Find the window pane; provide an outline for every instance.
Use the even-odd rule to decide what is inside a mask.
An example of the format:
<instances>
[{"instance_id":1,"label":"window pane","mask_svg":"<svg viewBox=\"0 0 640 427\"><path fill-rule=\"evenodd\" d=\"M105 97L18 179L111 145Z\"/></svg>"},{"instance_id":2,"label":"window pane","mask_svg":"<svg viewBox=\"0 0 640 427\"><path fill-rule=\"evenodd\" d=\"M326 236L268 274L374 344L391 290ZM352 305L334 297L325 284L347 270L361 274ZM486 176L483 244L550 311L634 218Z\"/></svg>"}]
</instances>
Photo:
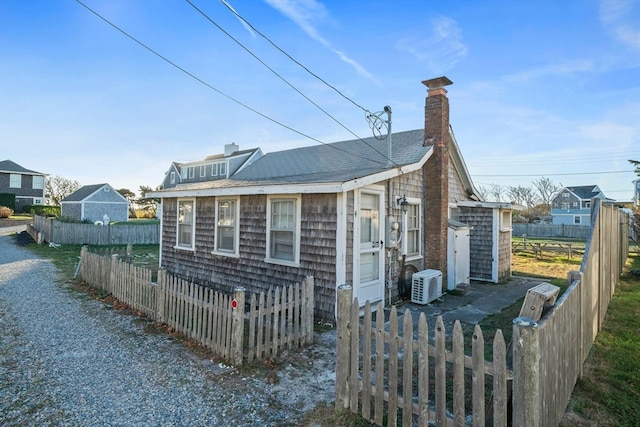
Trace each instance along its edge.
<instances>
[{"instance_id":1,"label":"window pane","mask_svg":"<svg viewBox=\"0 0 640 427\"><path fill-rule=\"evenodd\" d=\"M236 202L233 200L222 200L218 202L217 242L216 250L235 251L235 228Z\"/></svg>"},{"instance_id":2,"label":"window pane","mask_svg":"<svg viewBox=\"0 0 640 427\"><path fill-rule=\"evenodd\" d=\"M294 259L294 238L294 233L285 231L272 231L271 236L271 256L274 258L293 261Z\"/></svg>"},{"instance_id":3,"label":"window pane","mask_svg":"<svg viewBox=\"0 0 640 427\"><path fill-rule=\"evenodd\" d=\"M226 175L226 163L220 163L219 168L220 172L220 175Z\"/></svg>"},{"instance_id":4,"label":"window pane","mask_svg":"<svg viewBox=\"0 0 640 427\"><path fill-rule=\"evenodd\" d=\"M32 188L35 189L43 189L44 187L44 177L40 176L33 176L33 181Z\"/></svg>"},{"instance_id":5,"label":"window pane","mask_svg":"<svg viewBox=\"0 0 640 427\"><path fill-rule=\"evenodd\" d=\"M178 208L178 245L185 246L192 246L192 236L193 214L193 201L180 201Z\"/></svg>"},{"instance_id":6,"label":"window pane","mask_svg":"<svg viewBox=\"0 0 640 427\"><path fill-rule=\"evenodd\" d=\"M23 177L19 174L11 174L10 177L10 188L21 188L21 177Z\"/></svg>"}]
</instances>

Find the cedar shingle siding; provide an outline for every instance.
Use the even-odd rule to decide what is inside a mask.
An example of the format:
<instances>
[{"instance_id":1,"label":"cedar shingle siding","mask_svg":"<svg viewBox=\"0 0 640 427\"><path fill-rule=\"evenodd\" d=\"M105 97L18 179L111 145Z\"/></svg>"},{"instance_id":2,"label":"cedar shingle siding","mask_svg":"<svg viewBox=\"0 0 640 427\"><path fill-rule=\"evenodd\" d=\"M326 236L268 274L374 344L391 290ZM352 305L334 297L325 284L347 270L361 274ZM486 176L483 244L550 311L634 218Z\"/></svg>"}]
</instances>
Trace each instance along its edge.
<instances>
[{"instance_id":1,"label":"cedar shingle siding","mask_svg":"<svg viewBox=\"0 0 640 427\"><path fill-rule=\"evenodd\" d=\"M240 229L239 258L214 255L215 197L196 198L195 227L195 250L176 249L177 198L164 199L163 207L163 242L162 265L168 272L229 293L237 286L242 286L253 292L266 291L273 287L294 284L302 281L305 276L314 276L315 285L316 317L333 320L335 311L335 297L336 231L337 217L336 196L332 194L308 195L304 194L301 198L300 267L295 267L266 263L266 209L267 197L263 195L241 196L239 225Z\"/></svg>"},{"instance_id":2,"label":"cedar shingle siding","mask_svg":"<svg viewBox=\"0 0 640 427\"><path fill-rule=\"evenodd\" d=\"M470 276L475 279L492 280L493 218L493 211L489 208L481 208L477 207L471 208L459 207L459 221L469 225L470 227L470 246L473 256L470 257Z\"/></svg>"}]
</instances>

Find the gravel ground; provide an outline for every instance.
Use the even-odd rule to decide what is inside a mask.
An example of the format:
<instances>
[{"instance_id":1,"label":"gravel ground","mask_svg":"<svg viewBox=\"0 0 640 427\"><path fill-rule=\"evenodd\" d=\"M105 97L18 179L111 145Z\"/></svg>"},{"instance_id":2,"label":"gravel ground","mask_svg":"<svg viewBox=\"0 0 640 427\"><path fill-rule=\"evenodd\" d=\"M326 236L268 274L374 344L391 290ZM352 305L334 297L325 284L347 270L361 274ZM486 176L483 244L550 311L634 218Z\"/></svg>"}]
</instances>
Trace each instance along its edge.
<instances>
[{"instance_id":1,"label":"gravel ground","mask_svg":"<svg viewBox=\"0 0 640 427\"><path fill-rule=\"evenodd\" d=\"M304 414L321 404L331 404L334 399L335 335L332 331L316 336L316 344L301 351L285 352L277 361L278 368L272 375L252 374L251 367L238 369L196 355L168 335L144 332L144 320L117 312L62 283L51 263L16 245L13 236L0 236L0 425L24 426L283 426L304 424Z\"/></svg>"}]
</instances>

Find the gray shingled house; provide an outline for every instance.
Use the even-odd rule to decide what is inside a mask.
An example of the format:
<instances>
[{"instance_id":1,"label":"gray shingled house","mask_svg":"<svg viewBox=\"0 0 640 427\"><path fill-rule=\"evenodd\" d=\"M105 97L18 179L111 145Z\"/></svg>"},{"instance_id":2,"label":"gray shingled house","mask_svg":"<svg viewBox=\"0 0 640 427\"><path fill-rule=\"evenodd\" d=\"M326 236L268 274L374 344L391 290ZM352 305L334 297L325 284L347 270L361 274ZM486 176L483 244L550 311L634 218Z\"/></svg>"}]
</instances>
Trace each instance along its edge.
<instances>
[{"instance_id":1,"label":"gray shingled house","mask_svg":"<svg viewBox=\"0 0 640 427\"><path fill-rule=\"evenodd\" d=\"M45 184L46 174L27 169L16 163L10 160L0 161L0 193L10 193L15 195L15 212L23 212L24 205L45 204Z\"/></svg>"},{"instance_id":2,"label":"gray shingled house","mask_svg":"<svg viewBox=\"0 0 640 427\"><path fill-rule=\"evenodd\" d=\"M103 183L104 184L87 185L80 188L76 191L65 198L61 202L61 216L79 220L102 221L106 214L111 221L122 222L128 220L129 204L128 200L124 197L109 184Z\"/></svg>"},{"instance_id":3,"label":"gray shingled house","mask_svg":"<svg viewBox=\"0 0 640 427\"><path fill-rule=\"evenodd\" d=\"M160 265L169 273L226 291L240 285L252 291L267 290L273 286L294 284L309 275L315 278L316 317L334 321L337 285L350 284L362 304L397 298L406 272L439 271L443 276L442 287L447 287L447 239L452 220L471 219L475 203L482 203L474 188L449 123L449 103L444 86L452 83L445 77L423 81L428 88L425 110L425 128L395 133L383 140L368 138L305 147L266 154L225 178L180 184L147 194L147 197L161 198L163 206ZM501 258L502 277L510 276L510 250L507 260ZM489 217L478 215L478 225L492 227L492 210ZM492 230L483 237L497 241L501 232ZM488 206L509 213L508 206ZM492 255L492 241L482 242ZM458 259L469 263L469 251Z\"/></svg>"}]
</instances>

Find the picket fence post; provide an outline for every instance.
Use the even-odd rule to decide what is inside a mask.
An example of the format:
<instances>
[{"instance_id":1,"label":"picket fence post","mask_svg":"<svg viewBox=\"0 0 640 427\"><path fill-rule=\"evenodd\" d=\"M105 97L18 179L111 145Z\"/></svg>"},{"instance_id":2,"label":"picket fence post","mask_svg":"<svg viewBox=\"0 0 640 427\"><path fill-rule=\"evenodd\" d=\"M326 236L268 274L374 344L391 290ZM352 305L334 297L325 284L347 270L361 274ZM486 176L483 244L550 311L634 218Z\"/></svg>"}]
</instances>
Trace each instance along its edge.
<instances>
[{"instance_id":1,"label":"picket fence post","mask_svg":"<svg viewBox=\"0 0 640 427\"><path fill-rule=\"evenodd\" d=\"M341 412L350 407L349 389L348 382L350 373L351 347L350 348L351 338L350 309L353 300L352 293L352 286L348 285L340 285L338 288L337 301L337 322L336 357L336 393L335 408L336 412Z\"/></svg>"},{"instance_id":2,"label":"picket fence post","mask_svg":"<svg viewBox=\"0 0 640 427\"><path fill-rule=\"evenodd\" d=\"M166 274L164 268L159 268L158 270L156 294L156 314L155 318L156 322L161 323L165 323L165 312L164 310L165 306L166 278Z\"/></svg>"},{"instance_id":3,"label":"picket fence post","mask_svg":"<svg viewBox=\"0 0 640 427\"><path fill-rule=\"evenodd\" d=\"M540 353L538 324L531 319L524 317L519 317L513 320L513 376L513 426L534 427L539 426L541 421L540 406Z\"/></svg>"},{"instance_id":4,"label":"picket fence post","mask_svg":"<svg viewBox=\"0 0 640 427\"><path fill-rule=\"evenodd\" d=\"M234 298L232 302L232 315L231 350L230 357L233 363L237 366L242 365L243 359L243 348L244 326L245 289L244 287L236 287L234 290Z\"/></svg>"}]
</instances>

